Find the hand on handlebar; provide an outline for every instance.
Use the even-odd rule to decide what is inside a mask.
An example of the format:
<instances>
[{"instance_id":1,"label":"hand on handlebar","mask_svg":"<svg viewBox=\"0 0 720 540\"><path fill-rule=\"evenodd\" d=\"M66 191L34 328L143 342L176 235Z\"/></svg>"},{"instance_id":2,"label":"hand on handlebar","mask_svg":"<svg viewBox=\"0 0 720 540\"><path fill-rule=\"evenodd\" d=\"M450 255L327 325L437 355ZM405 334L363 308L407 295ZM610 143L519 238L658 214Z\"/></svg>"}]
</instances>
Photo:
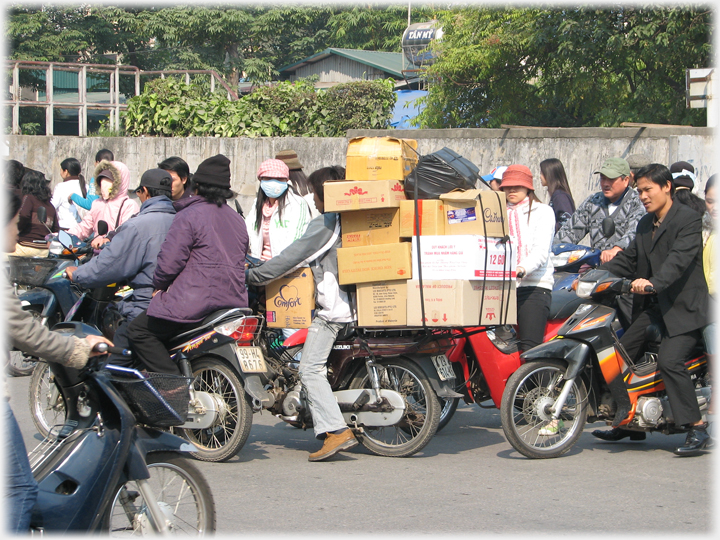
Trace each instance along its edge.
<instances>
[{"instance_id":1,"label":"hand on handlebar","mask_svg":"<svg viewBox=\"0 0 720 540\"><path fill-rule=\"evenodd\" d=\"M100 343L112 347L113 343L104 337L103 336L89 335L85 337L91 347L91 351L90 356L96 356L107 353L107 349L104 347L99 347Z\"/></svg>"},{"instance_id":2,"label":"hand on handlebar","mask_svg":"<svg viewBox=\"0 0 720 540\"><path fill-rule=\"evenodd\" d=\"M91 246L95 249L100 249L101 246L106 243L110 241L109 239L103 236L99 236L94 238L91 242Z\"/></svg>"},{"instance_id":3,"label":"hand on handlebar","mask_svg":"<svg viewBox=\"0 0 720 540\"><path fill-rule=\"evenodd\" d=\"M74 279L72 277L74 272L77 268L76 266L69 266L68 268L67 266L64 272L64 277L65 277L71 281Z\"/></svg>"},{"instance_id":4,"label":"hand on handlebar","mask_svg":"<svg viewBox=\"0 0 720 540\"><path fill-rule=\"evenodd\" d=\"M641 294L645 295L649 294L653 294L656 292L653 284L649 281L645 279L640 278L633 281L631 285L631 292L637 294Z\"/></svg>"}]
</instances>

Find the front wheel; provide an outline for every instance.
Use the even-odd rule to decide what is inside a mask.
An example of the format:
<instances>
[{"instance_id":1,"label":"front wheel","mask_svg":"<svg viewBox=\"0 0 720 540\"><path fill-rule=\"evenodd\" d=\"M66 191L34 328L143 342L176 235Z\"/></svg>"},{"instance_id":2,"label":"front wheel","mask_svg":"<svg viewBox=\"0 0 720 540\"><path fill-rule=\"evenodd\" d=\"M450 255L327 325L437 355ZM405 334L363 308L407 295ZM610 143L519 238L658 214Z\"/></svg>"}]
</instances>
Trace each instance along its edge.
<instances>
[{"instance_id":1,"label":"front wheel","mask_svg":"<svg viewBox=\"0 0 720 540\"><path fill-rule=\"evenodd\" d=\"M212 395L220 405L218 415L213 425L204 429L177 429L180 435L198 447L199 451L190 454L203 461L218 462L226 461L236 455L245 443L249 435L252 423L252 409L244 390L242 382L233 370L217 359L210 357L205 357L191 363L194 379L193 386L196 391L202 391Z\"/></svg>"},{"instance_id":2,"label":"front wheel","mask_svg":"<svg viewBox=\"0 0 720 540\"><path fill-rule=\"evenodd\" d=\"M201 472L188 460L172 452L160 452L147 454L147 463L150 476L148 483L165 519L170 534L201 536L215 531L215 505L209 486ZM112 502L106 515L104 527L114 537L154 534L157 530L136 482L130 481L117 487L112 498Z\"/></svg>"},{"instance_id":3,"label":"front wheel","mask_svg":"<svg viewBox=\"0 0 720 540\"><path fill-rule=\"evenodd\" d=\"M441 406L428 378L419 366L410 360L399 358L377 361L376 364L381 388L394 390L403 396L405 403L405 413L399 423L393 426L373 427L363 427L363 433L356 434L358 441L375 454L391 457L405 457L415 454L427 445L437 431ZM350 389L372 388L367 371L363 370L354 377L350 384Z\"/></svg>"},{"instance_id":4,"label":"front wheel","mask_svg":"<svg viewBox=\"0 0 720 540\"><path fill-rule=\"evenodd\" d=\"M28 398L31 415L34 424L39 433L45 438L54 426L64 424L66 416L65 400L58 386L54 380L54 376L47 362L39 361L33 370L30 381L28 393Z\"/></svg>"},{"instance_id":5,"label":"front wheel","mask_svg":"<svg viewBox=\"0 0 720 540\"><path fill-rule=\"evenodd\" d=\"M527 457L537 459L558 457L569 451L581 435L587 419L587 392L583 381L578 377L574 380L558 420L553 423L550 409L562 390L564 383L565 364L560 361L543 360L524 363L508 380L501 402L501 420L504 433L511 445L519 452Z\"/></svg>"}]
</instances>

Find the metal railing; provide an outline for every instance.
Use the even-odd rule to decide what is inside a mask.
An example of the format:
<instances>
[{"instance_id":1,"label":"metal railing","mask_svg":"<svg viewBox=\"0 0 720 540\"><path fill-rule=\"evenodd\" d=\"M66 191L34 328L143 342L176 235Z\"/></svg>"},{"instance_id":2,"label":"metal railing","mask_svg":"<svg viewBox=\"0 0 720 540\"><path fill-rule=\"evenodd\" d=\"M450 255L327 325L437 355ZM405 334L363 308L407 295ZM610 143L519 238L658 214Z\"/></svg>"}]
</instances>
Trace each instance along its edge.
<instances>
[{"instance_id":1,"label":"metal railing","mask_svg":"<svg viewBox=\"0 0 720 540\"><path fill-rule=\"evenodd\" d=\"M120 111L126 109L127 105L121 102L120 81L121 75L134 77L134 96L140 95L141 89L141 76L164 77L168 75L184 74L186 82L190 83L190 75L209 75L211 92L215 91L217 81L226 91L229 99L237 100L238 96L215 70L183 70L143 71L134 66L48 62L14 60L5 62L6 70L12 70L12 81L10 87L10 99L4 99L4 105L12 107L12 134L21 134L20 107L39 107L45 109L45 135L54 135L55 109L78 109L78 136L87 136L88 110L109 110L109 129L118 130L120 126ZM31 99L23 99L21 94L20 73L22 69L33 71L45 71L45 100ZM73 102L57 100L54 94L53 74L57 71L69 71L78 73L77 102ZM88 102L87 80L90 73L109 75L109 100L105 102Z\"/></svg>"}]
</instances>

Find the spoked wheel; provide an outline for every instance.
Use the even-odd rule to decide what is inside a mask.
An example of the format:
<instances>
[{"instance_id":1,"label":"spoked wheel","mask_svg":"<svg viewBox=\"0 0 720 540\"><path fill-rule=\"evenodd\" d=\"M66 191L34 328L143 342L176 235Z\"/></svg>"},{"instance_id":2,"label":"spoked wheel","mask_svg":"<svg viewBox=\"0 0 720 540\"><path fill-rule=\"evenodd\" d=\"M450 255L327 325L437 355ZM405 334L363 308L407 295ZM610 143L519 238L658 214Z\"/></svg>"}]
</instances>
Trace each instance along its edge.
<instances>
[{"instance_id":1,"label":"spoked wheel","mask_svg":"<svg viewBox=\"0 0 720 540\"><path fill-rule=\"evenodd\" d=\"M441 405L427 377L419 366L407 359L398 358L376 362L381 388L395 390L404 397L406 410L401 422L393 426L373 427L364 427L364 433L356 434L358 441L364 446L376 454L391 457L406 457L414 454L424 448L436 433L439 421ZM350 389L371 388L368 373L364 370L352 379Z\"/></svg>"},{"instance_id":2,"label":"spoked wheel","mask_svg":"<svg viewBox=\"0 0 720 540\"><path fill-rule=\"evenodd\" d=\"M215 505L210 489L203 475L192 463L178 455L170 452L147 454L147 463L150 474L149 485L161 511L170 534L201 536L215 531ZM113 537L136 536L153 534L157 532L145 501L136 482L132 481L117 487L105 520L105 527Z\"/></svg>"},{"instance_id":3,"label":"spoked wheel","mask_svg":"<svg viewBox=\"0 0 720 540\"><path fill-rule=\"evenodd\" d=\"M587 392L583 381L577 377L574 381L558 421L552 422L551 407L559 395L565 382L561 377L565 372L565 364L559 361L531 361L523 365L509 378L502 398L501 409L501 418L503 430L507 439L516 450L527 457L537 459L558 457L567 452L576 442L581 434L587 419Z\"/></svg>"},{"instance_id":4,"label":"spoked wheel","mask_svg":"<svg viewBox=\"0 0 720 540\"><path fill-rule=\"evenodd\" d=\"M43 437L47 437L52 427L64 423L66 416L65 400L59 388L55 383L49 364L43 361L39 361L33 370L30 382L28 396L29 405L33 422L37 430Z\"/></svg>"},{"instance_id":5,"label":"spoked wheel","mask_svg":"<svg viewBox=\"0 0 720 540\"><path fill-rule=\"evenodd\" d=\"M193 389L211 394L220 405L220 410L213 425L204 429L177 429L178 433L197 446L200 451L190 453L196 458L205 461L218 462L225 461L236 455L245 443L249 435L252 423L252 410L241 381L234 371L219 361L212 358L205 357L193 362L192 366L194 378Z\"/></svg>"},{"instance_id":6,"label":"spoked wheel","mask_svg":"<svg viewBox=\"0 0 720 540\"><path fill-rule=\"evenodd\" d=\"M28 376L32 374L34 368L38 361L38 358L29 355L21 351L15 350L9 351L9 360L6 367L7 374L14 377Z\"/></svg>"},{"instance_id":7,"label":"spoked wheel","mask_svg":"<svg viewBox=\"0 0 720 540\"><path fill-rule=\"evenodd\" d=\"M437 430L438 433L442 429L449 423L456 411L459 404L460 398L442 398L440 402L442 406L440 414L440 418Z\"/></svg>"}]
</instances>

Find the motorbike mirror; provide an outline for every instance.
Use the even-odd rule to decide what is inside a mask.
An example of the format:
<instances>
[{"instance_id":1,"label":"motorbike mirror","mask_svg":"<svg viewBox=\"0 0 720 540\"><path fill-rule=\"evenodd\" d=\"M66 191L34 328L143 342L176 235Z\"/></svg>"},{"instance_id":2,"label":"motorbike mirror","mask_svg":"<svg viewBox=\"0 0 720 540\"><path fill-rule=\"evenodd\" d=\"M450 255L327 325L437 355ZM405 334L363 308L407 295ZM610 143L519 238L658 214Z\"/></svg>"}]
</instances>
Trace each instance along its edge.
<instances>
[{"instance_id":1,"label":"motorbike mirror","mask_svg":"<svg viewBox=\"0 0 720 540\"><path fill-rule=\"evenodd\" d=\"M61 230L58 234L58 240L63 246L64 247L69 249L73 244L72 237L65 231Z\"/></svg>"},{"instance_id":2,"label":"motorbike mirror","mask_svg":"<svg viewBox=\"0 0 720 540\"><path fill-rule=\"evenodd\" d=\"M615 223L611 217L607 217L602 220L601 227L602 233L605 238L609 238L615 234Z\"/></svg>"},{"instance_id":3,"label":"motorbike mirror","mask_svg":"<svg viewBox=\"0 0 720 540\"><path fill-rule=\"evenodd\" d=\"M41 223L45 223L47 218L47 211L45 207L41 206L37 208L36 214L38 218Z\"/></svg>"},{"instance_id":4,"label":"motorbike mirror","mask_svg":"<svg viewBox=\"0 0 720 540\"><path fill-rule=\"evenodd\" d=\"M103 220L99 220L98 223L98 234L102 236L106 235L108 232L109 228L107 222Z\"/></svg>"}]
</instances>

